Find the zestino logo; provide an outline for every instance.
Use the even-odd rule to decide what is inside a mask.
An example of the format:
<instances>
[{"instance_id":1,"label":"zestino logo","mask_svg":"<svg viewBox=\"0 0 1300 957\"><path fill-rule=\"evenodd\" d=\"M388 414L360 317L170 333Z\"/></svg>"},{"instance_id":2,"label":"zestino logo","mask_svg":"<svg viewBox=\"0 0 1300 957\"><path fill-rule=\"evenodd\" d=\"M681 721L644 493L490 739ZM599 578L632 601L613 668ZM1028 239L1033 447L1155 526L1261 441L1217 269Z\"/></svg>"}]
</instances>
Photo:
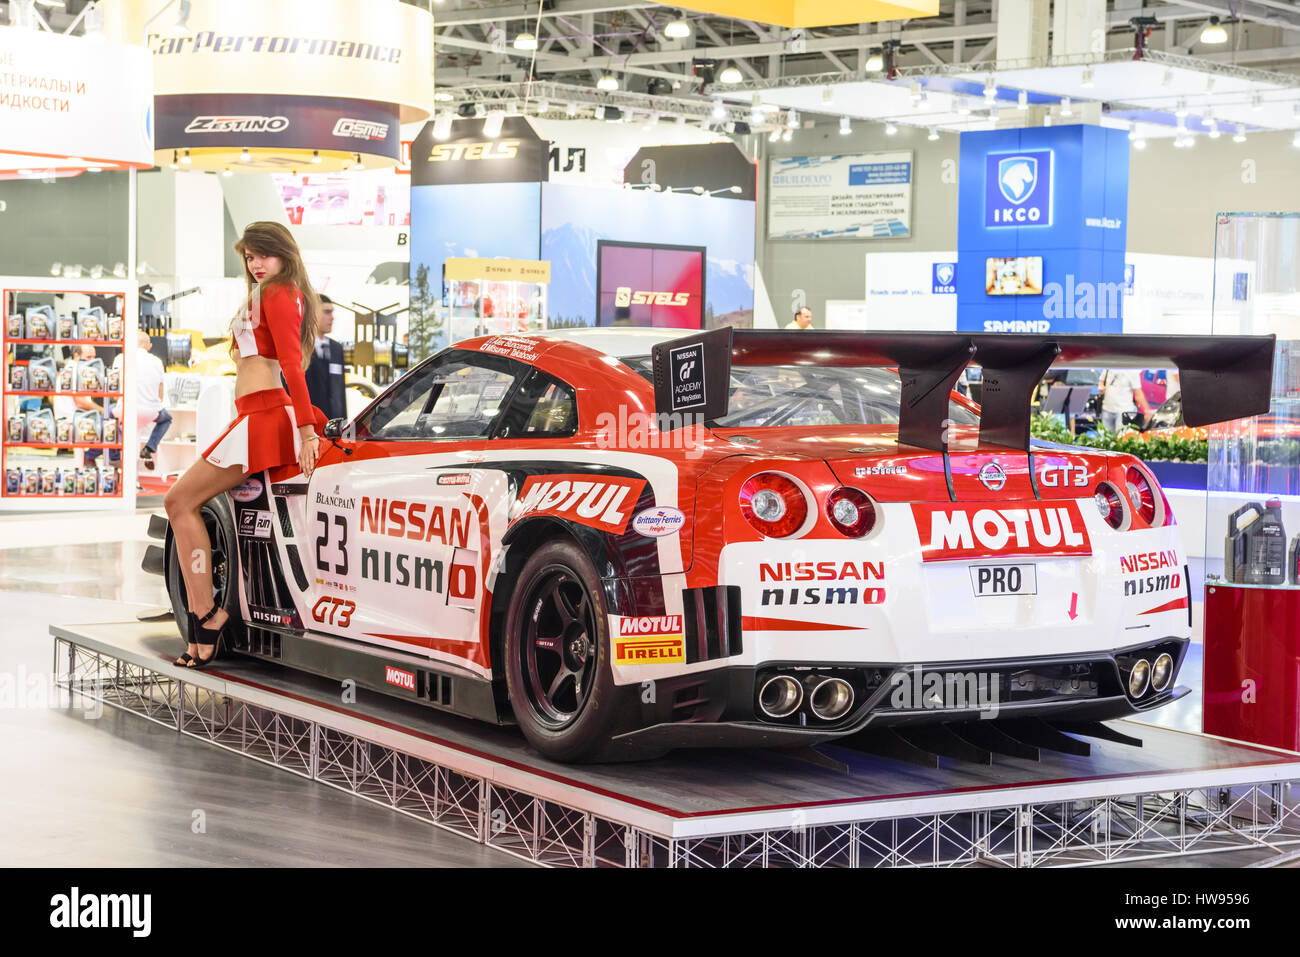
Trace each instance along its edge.
<instances>
[{"instance_id":1,"label":"zestino logo","mask_svg":"<svg viewBox=\"0 0 1300 957\"><path fill-rule=\"evenodd\" d=\"M681 615L665 615L659 616L626 617L612 616L614 627L615 664L645 664L684 663L684 636Z\"/></svg>"},{"instance_id":2,"label":"zestino logo","mask_svg":"<svg viewBox=\"0 0 1300 957\"><path fill-rule=\"evenodd\" d=\"M691 296L690 292L665 292L634 290L630 287L620 286L615 289L615 307L626 307L632 305L651 305L684 306L689 304Z\"/></svg>"},{"instance_id":3,"label":"zestino logo","mask_svg":"<svg viewBox=\"0 0 1300 957\"><path fill-rule=\"evenodd\" d=\"M195 116L185 128L185 133L278 133L287 129L290 124L289 119L283 116Z\"/></svg>"},{"instance_id":4,"label":"zestino logo","mask_svg":"<svg viewBox=\"0 0 1300 957\"><path fill-rule=\"evenodd\" d=\"M333 128L332 135L339 137L373 140L383 140L387 138L390 124L345 118L340 118Z\"/></svg>"},{"instance_id":5,"label":"zestino logo","mask_svg":"<svg viewBox=\"0 0 1300 957\"><path fill-rule=\"evenodd\" d=\"M428 162L474 161L487 160L504 160L516 157L522 141L518 139L439 145L432 146Z\"/></svg>"}]
</instances>

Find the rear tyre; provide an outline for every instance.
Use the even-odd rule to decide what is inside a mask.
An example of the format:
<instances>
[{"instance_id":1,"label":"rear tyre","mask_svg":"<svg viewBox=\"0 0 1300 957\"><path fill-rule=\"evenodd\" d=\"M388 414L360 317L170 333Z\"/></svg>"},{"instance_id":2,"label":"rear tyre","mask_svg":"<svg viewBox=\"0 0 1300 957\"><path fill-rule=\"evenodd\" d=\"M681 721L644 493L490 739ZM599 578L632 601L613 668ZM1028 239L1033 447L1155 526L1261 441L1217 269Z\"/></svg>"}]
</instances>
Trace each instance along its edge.
<instances>
[{"instance_id":1,"label":"rear tyre","mask_svg":"<svg viewBox=\"0 0 1300 957\"><path fill-rule=\"evenodd\" d=\"M617 757L609 742L617 722L607 610L599 578L583 550L566 541L552 541L540 547L525 563L516 581L508 615L505 648L507 687L513 714L530 744L549 759L568 762L609 760Z\"/></svg>"},{"instance_id":2,"label":"rear tyre","mask_svg":"<svg viewBox=\"0 0 1300 957\"><path fill-rule=\"evenodd\" d=\"M217 604L224 607L230 616L231 623L227 628L227 638L238 631L237 623L241 620L238 593L238 556L236 531L230 507L225 496L220 494L207 502L199 509L210 538L214 598ZM164 575L167 592L181 637L189 642L188 600L174 537L169 528L166 541Z\"/></svg>"}]
</instances>

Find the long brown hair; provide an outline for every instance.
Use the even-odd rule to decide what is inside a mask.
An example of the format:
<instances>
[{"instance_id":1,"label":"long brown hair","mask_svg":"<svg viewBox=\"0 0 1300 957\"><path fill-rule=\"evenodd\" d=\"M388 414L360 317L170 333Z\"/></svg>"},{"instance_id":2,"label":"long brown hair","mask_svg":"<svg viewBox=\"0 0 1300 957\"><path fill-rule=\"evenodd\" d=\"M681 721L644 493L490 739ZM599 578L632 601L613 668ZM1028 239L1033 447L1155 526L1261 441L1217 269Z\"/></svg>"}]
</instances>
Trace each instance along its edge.
<instances>
[{"instance_id":1,"label":"long brown hair","mask_svg":"<svg viewBox=\"0 0 1300 957\"><path fill-rule=\"evenodd\" d=\"M281 270L266 279L261 285L281 285L293 287L302 295L303 315L300 337L303 369L309 365L317 336L320 307L318 296L312 287L298 245L287 228L278 222L259 221L248 224L234 247L244 265L246 283L248 288L250 309L255 289L259 284L252 275L244 258L246 253L282 259Z\"/></svg>"}]
</instances>

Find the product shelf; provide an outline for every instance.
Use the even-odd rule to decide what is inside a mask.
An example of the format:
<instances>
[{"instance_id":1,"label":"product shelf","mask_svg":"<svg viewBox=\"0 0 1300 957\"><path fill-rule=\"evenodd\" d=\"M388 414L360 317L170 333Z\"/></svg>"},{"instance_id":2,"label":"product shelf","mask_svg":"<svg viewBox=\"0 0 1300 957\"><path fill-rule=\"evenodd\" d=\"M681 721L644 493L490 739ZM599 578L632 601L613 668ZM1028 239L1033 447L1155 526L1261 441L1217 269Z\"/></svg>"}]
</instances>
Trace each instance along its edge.
<instances>
[{"instance_id":1,"label":"product shelf","mask_svg":"<svg viewBox=\"0 0 1300 957\"><path fill-rule=\"evenodd\" d=\"M117 348L122 348L125 344L124 340L49 339L6 338L5 342L10 345L87 345Z\"/></svg>"},{"instance_id":2,"label":"product shelf","mask_svg":"<svg viewBox=\"0 0 1300 957\"><path fill-rule=\"evenodd\" d=\"M122 392L71 391L13 390L6 390L5 394L14 396L51 397L63 396L68 397L117 398L124 396Z\"/></svg>"},{"instance_id":3,"label":"product shelf","mask_svg":"<svg viewBox=\"0 0 1300 957\"><path fill-rule=\"evenodd\" d=\"M20 442L7 442L3 444L8 448L70 449L89 449L93 448L102 449L119 450L123 447L120 443L112 444L99 442L81 443L69 443L47 442L42 443Z\"/></svg>"}]
</instances>

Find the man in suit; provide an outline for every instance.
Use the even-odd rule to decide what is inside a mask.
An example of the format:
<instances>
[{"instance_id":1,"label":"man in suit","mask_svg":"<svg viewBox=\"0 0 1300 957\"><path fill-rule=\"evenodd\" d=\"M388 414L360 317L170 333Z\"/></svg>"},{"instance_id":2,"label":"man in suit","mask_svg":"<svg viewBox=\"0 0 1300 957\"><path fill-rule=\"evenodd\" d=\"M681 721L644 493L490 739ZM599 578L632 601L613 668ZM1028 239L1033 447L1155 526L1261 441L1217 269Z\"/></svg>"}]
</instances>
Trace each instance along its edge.
<instances>
[{"instance_id":1,"label":"man in suit","mask_svg":"<svg viewBox=\"0 0 1300 957\"><path fill-rule=\"evenodd\" d=\"M341 343L327 336L332 331L334 306L329 296L321 295L318 335L314 352L305 376L311 402L325 414L328 419L346 418L345 381L343 367L343 348Z\"/></svg>"}]
</instances>

